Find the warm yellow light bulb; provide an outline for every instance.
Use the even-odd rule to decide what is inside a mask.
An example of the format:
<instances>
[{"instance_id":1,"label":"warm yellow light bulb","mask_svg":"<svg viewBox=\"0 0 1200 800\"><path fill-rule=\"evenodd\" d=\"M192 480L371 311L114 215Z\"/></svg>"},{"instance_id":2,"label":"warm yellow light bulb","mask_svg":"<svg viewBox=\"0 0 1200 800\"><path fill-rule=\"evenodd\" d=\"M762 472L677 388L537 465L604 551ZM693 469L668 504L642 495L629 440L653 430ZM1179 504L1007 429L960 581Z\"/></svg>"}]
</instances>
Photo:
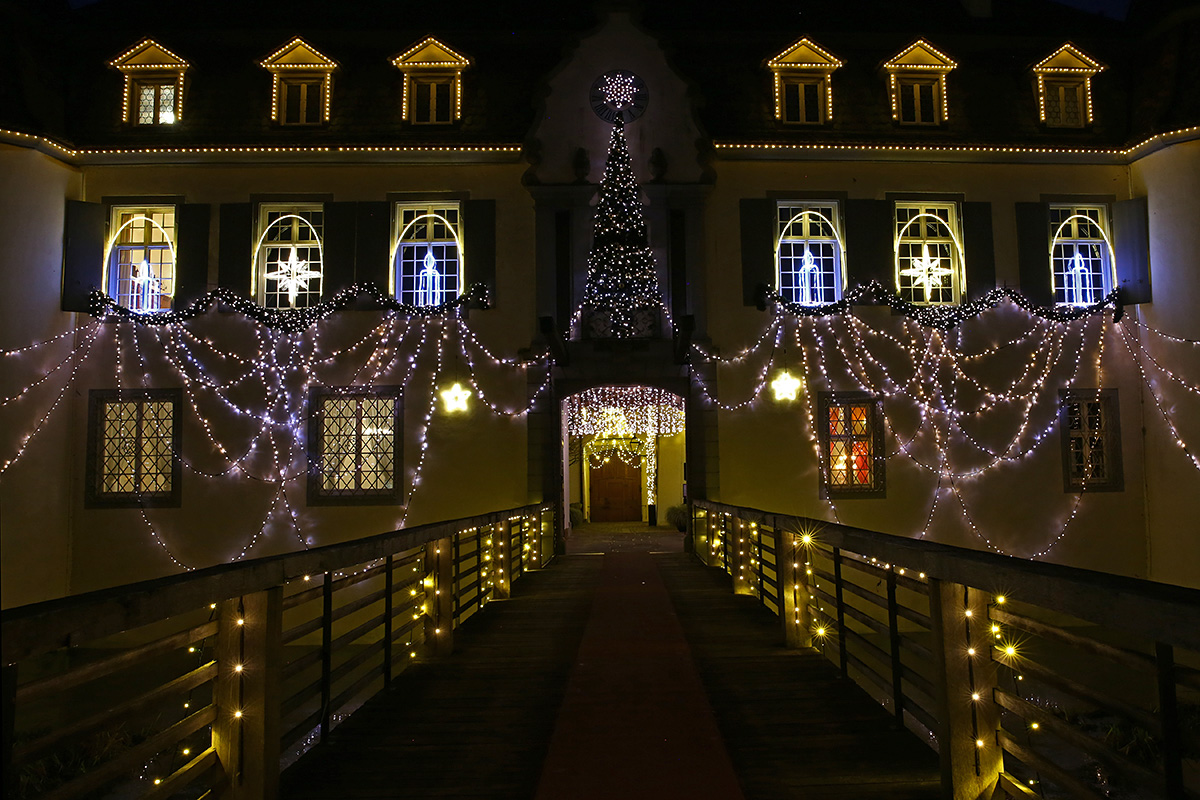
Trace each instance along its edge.
<instances>
[{"instance_id":1,"label":"warm yellow light bulb","mask_svg":"<svg viewBox=\"0 0 1200 800\"><path fill-rule=\"evenodd\" d=\"M803 382L794 377L785 368L771 383L771 387L773 391L775 400L780 401L791 401L795 400Z\"/></svg>"},{"instance_id":2,"label":"warm yellow light bulb","mask_svg":"<svg viewBox=\"0 0 1200 800\"><path fill-rule=\"evenodd\" d=\"M466 411L468 407L467 403L472 393L462 387L460 383L456 382L452 387L441 392L445 410L452 413L462 411Z\"/></svg>"}]
</instances>

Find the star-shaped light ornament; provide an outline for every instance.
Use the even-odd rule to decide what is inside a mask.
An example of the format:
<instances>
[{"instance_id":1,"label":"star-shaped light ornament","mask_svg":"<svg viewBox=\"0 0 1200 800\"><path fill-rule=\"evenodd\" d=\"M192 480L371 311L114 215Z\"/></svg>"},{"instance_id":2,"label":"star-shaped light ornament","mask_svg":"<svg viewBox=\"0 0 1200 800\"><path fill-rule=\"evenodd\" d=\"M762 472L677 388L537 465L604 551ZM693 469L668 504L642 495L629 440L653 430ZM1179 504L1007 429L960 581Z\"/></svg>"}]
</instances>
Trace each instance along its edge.
<instances>
[{"instance_id":1,"label":"star-shaped light ornament","mask_svg":"<svg viewBox=\"0 0 1200 800\"><path fill-rule=\"evenodd\" d=\"M795 400L802 385L802 381L792 375L785 368L771 383L771 387L776 401L791 401Z\"/></svg>"},{"instance_id":2,"label":"star-shaped light ornament","mask_svg":"<svg viewBox=\"0 0 1200 800\"><path fill-rule=\"evenodd\" d=\"M618 73L605 77L601 90L609 104L619 109L632 105L635 93L634 84L634 76Z\"/></svg>"},{"instance_id":3,"label":"star-shaped light ornament","mask_svg":"<svg viewBox=\"0 0 1200 800\"><path fill-rule=\"evenodd\" d=\"M444 410L451 413L467 410L471 392L462 387L460 383L455 382L451 388L444 390L440 393L443 400Z\"/></svg>"},{"instance_id":4,"label":"star-shaped light ornament","mask_svg":"<svg viewBox=\"0 0 1200 800\"><path fill-rule=\"evenodd\" d=\"M278 261L276 270L265 274L265 279L277 281L278 285L278 290L287 293L290 306L295 307L297 297L300 291L309 291L309 281L322 276L321 272L308 269L308 262L299 260L296 249L292 247L287 261Z\"/></svg>"},{"instance_id":5,"label":"star-shaped light ornament","mask_svg":"<svg viewBox=\"0 0 1200 800\"><path fill-rule=\"evenodd\" d=\"M925 302L929 302L930 289L941 287L943 278L953 274L953 270L939 265L941 259L930 255L928 245L922 244L922 257L912 259L911 266L900 271L900 275L912 278L913 288L924 288Z\"/></svg>"}]
</instances>

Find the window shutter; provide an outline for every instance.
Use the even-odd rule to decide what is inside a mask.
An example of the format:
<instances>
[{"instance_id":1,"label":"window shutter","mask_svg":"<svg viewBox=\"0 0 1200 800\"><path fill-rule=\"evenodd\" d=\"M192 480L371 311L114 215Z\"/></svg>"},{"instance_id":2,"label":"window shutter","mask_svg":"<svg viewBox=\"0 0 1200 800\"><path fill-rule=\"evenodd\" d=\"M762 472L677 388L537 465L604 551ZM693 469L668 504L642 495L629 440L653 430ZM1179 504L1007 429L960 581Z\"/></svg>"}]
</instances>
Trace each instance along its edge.
<instances>
[{"instance_id":1,"label":"window shutter","mask_svg":"<svg viewBox=\"0 0 1200 800\"><path fill-rule=\"evenodd\" d=\"M494 199L466 200L462 207L462 235L464 240L465 286L480 283L486 285L489 305L494 306L496 301L496 204Z\"/></svg>"},{"instance_id":2,"label":"window shutter","mask_svg":"<svg viewBox=\"0 0 1200 800\"><path fill-rule=\"evenodd\" d=\"M356 236L357 202L331 202L324 204L323 279L323 291L322 302L331 300L337 292L350 286L355 282Z\"/></svg>"},{"instance_id":3,"label":"window shutter","mask_svg":"<svg viewBox=\"0 0 1200 800\"><path fill-rule=\"evenodd\" d=\"M1138 197L1115 203L1113 208L1114 246L1116 263L1115 268L1117 285L1121 290L1121 299L1126 304L1135 304L1151 302L1152 298L1150 274L1148 212L1147 197Z\"/></svg>"},{"instance_id":4,"label":"window shutter","mask_svg":"<svg viewBox=\"0 0 1200 800\"><path fill-rule=\"evenodd\" d=\"M740 224L743 292L743 303L747 306L757 305L760 285L766 285L771 292L776 290L775 246L776 234L776 202L766 198L742 198L740 202Z\"/></svg>"},{"instance_id":5,"label":"window shutter","mask_svg":"<svg viewBox=\"0 0 1200 800\"><path fill-rule=\"evenodd\" d=\"M250 297L252 263L254 251L252 216L252 205L248 203L226 203L219 206L218 285L234 292L240 296Z\"/></svg>"},{"instance_id":6,"label":"window shutter","mask_svg":"<svg viewBox=\"0 0 1200 800\"><path fill-rule=\"evenodd\" d=\"M864 199L846 200L845 221L845 234L847 286L864 285L872 280L878 281L888 292L895 292L895 255L893 247L893 233L894 221L893 204L888 201Z\"/></svg>"},{"instance_id":7,"label":"window shutter","mask_svg":"<svg viewBox=\"0 0 1200 800\"><path fill-rule=\"evenodd\" d=\"M178 231L175 293L173 307L177 309L184 308L206 292L208 284L208 256L211 209L210 204L183 204L177 208L177 227Z\"/></svg>"},{"instance_id":8,"label":"window shutter","mask_svg":"<svg viewBox=\"0 0 1200 800\"><path fill-rule=\"evenodd\" d=\"M391 240L389 203L382 201L376 202L361 202L357 203L355 281L360 284L373 284L383 292L387 293L389 285L391 265L389 260L391 252Z\"/></svg>"},{"instance_id":9,"label":"window shutter","mask_svg":"<svg viewBox=\"0 0 1200 800\"><path fill-rule=\"evenodd\" d=\"M1019 202L1015 204L1020 284L1021 293L1033 304L1039 306L1051 306L1054 302L1049 253L1049 205L1044 203Z\"/></svg>"},{"instance_id":10,"label":"window shutter","mask_svg":"<svg viewBox=\"0 0 1200 800\"><path fill-rule=\"evenodd\" d=\"M966 269L966 300L971 301L979 299L995 288L996 282L991 206L990 202L964 202L962 206L963 212L963 233Z\"/></svg>"},{"instance_id":11,"label":"window shutter","mask_svg":"<svg viewBox=\"0 0 1200 800\"><path fill-rule=\"evenodd\" d=\"M88 312L89 308L88 296L92 290L101 288L104 268L105 207L98 203L68 200L66 204L64 227L61 307L63 311Z\"/></svg>"}]
</instances>

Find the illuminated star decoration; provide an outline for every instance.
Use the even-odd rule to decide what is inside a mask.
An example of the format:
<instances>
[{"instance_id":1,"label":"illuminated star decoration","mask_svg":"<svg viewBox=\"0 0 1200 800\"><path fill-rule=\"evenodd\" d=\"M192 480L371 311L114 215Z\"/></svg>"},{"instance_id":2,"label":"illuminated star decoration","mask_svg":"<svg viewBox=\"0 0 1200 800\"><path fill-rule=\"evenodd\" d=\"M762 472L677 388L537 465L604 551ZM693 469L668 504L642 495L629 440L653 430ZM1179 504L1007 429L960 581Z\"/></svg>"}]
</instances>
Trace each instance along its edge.
<instances>
[{"instance_id":1,"label":"illuminated star decoration","mask_svg":"<svg viewBox=\"0 0 1200 800\"><path fill-rule=\"evenodd\" d=\"M132 310L139 311L157 310L159 305L158 300L162 293L161 281L152 274L147 261L143 260L138 264L134 264L131 276L131 282L137 287L134 291L131 305Z\"/></svg>"},{"instance_id":2,"label":"illuminated star decoration","mask_svg":"<svg viewBox=\"0 0 1200 800\"><path fill-rule=\"evenodd\" d=\"M632 105L635 93L633 84L634 76L618 73L604 77L604 82L600 89L606 99L607 103L618 109Z\"/></svg>"},{"instance_id":3,"label":"illuminated star decoration","mask_svg":"<svg viewBox=\"0 0 1200 800\"><path fill-rule=\"evenodd\" d=\"M771 387L774 393L774 398L779 401L791 401L796 399L799 389L803 383L794 376L792 376L787 370L783 370L771 383Z\"/></svg>"},{"instance_id":4,"label":"illuminated star decoration","mask_svg":"<svg viewBox=\"0 0 1200 800\"><path fill-rule=\"evenodd\" d=\"M467 411L467 402L472 393L462 387L460 383L456 382L451 388L444 390L440 393L443 400L444 406L447 412Z\"/></svg>"},{"instance_id":5,"label":"illuminated star decoration","mask_svg":"<svg viewBox=\"0 0 1200 800\"><path fill-rule=\"evenodd\" d=\"M292 247L287 261L278 261L276 270L265 274L266 279L277 281L279 290L287 293L289 300L289 305L295 306L297 296L300 291L308 291L309 280L322 277L322 272L307 269L308 261L302 261L298 259L296 248Z\"/></svg>"},{"instance_id":6,"label":"illuminated star decoration","mask_svg":"<svg viewBox=\"0 0 1200 800\"><path fill-rule=\"evenodd\" d=\"M930 256L927 244L922 244L922 257L913 259L909 268L900 271L900 275L912 278L913 288L924 287L925 301L928 302L931 288L941 287L943 277L953 274L953 270L939 265L941 258Z\"/></svg>"}]
</instances>

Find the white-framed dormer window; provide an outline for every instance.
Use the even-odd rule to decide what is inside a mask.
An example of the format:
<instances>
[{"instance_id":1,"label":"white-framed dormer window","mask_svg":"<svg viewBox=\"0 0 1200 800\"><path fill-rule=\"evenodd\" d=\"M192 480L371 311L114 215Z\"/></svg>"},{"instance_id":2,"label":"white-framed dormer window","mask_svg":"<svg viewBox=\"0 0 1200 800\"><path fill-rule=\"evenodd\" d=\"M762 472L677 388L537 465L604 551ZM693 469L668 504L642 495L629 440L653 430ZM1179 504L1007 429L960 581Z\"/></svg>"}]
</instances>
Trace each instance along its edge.
<instances>
[{"instance_id":1,"label":"white-framed dormer window","mask_svg":"<svg viewBox=\"0 0 1200 800\"><path fill-rule=\"evenodd\" d=\"M942 118L940 83L937 77L901 76L896 78L896 91L899 97L899 122L903 124L922 125L938 125Z\"/></svg>"},{"instance_id":2,"label":"white-framed dormer window","mask_svg":"<svg viewBox=\"0 0 1200 800\"><path fill-rule=\"evenodd\" d=\"M1103 205L1052 204L1049 209L1050 264L1055 303L1059 305L1088 306L1100 302L1113 288L1113 269L1108 234L1108 207Z\"/></svg>"},{"instance_id":3,"label":"white-framed dormer window","mask_svg":"<svg viewBox=\"0 0 1200 800\"><path fill-rule=\"evenodd\" d=\"M1043 79L1043 120L1048 127L1081 128L1086 125L1085 108L1085 93L1084 80L1080 78L1069 78L1065 79Z\"/></svg>"},{"instance_id":4,"label":"white-framed dormer window","mask_svg":"<svg viewBox=\"0 0 1200 800\"><path fill-rule=\"evenodd\" d=\"M393 65L403 72L402 118L409 123L427 125L450 124L459 120L462 114L462 72L471 65L472 61L432 36L428 36L391 60Z\"/></svg>"},{"instance_id":5,"label":"white-framed dormer window","mask_svg":"<svg viewBox=\"0 0 1200 800\"><path fill-rule=\"evenodd\" d=\"M1093 123L1093 111L1091 99L1091 82L1093 77L1106 69L1105 65L1068 42L1032 67L1036 79L1040 120L1049 128L1083 128Z\"/></svg>"},{"instance_id":6,"label":"white-framed dormer window","mask_svg":"<svg viewBox=\"0 0 1200 800\"><path fill-rule=\"evenodd\" d=\"M320 125L329 122L333 77L333 73L338 67L337 63L299 37L295 37L259 63L272 74L271 119L282 125Z\"/></svg>"},{"instance_id":7,"label":"white-framed dormer window","mask_svg":"<svg viewBox=\"0 0 1200 800\"><path fill-rule=\"evenodd\" d=\"M884 68L888 73L888 85L893 119L903 125L938 125L948 121L948 104L946 75L957 67L956 62L924 40L919 39L884 64Z\"/></svg>"},{"instance_id":8,"label":"white-framed dormer window","mask_svg":"<svg viewBox=\"0 0 1200 800\"><path fill-rule=\"evenodd\" d=\"M961 237L957 204L953 202L914 202L902 201L895 204L895 225L894 240L896 289L903 299L918 305L947 305L959 303L965 282Z\"/></svg>"},{"instance_id":9,"label":"white-framed dormer window","mask_svg":"<svg viewBox=\"0 0 1200 800\"><path fill-rule=\"evenodd\" d=\"M174 125L181 120L185 77L190 65L177 55L150 39L144 39L109 63L124 75L124 87L122 103L122 121L139 126L153 126Z\"/></svg>"},{"instance_id":10,"label":"white-framed dormer window","mask_svg":"<svg viewBox=\"0 0 1200 800\"><path fill-rule=\"evenodd\" d=\"M109 239L103 290L122 307L139 312L150 312L171 309L175 290L176 232L175 206L171 205L158 206L112 206L109 222Z\"/></svg>"},{"instance_id":11,"label":"white-framed dormer window","mask_svg":"<svg viewBox=\"0 0 1200 800\"><path fill-rule=\"evenodd\" d=\"M320 125L327 117L325 110L325 99L327 91L327 75L295 76L279 77L279 123L286 125Z\"/></svg>"},{"instance_id":12,"label":"white-framed dormer window","mask_svg":"<svg viewBox=\"0 0 1200 800\"><path fill-rule=\"evenodd\" d=\"M843 256L840 229L840 215L837 201L781 201L777 204L776 247L776 284L778 292L785 300L802 305L823 305L841 300L843 289Z\"/></svg>"},{"instance_id":13,"label":"white-framed dormer window","mask_svg":"<svg viewBox=\"0 0 1200 800\"><path fill-rule=\"evenodd\" d=\"M803 37L770 60L767 66L773 71L775 110L775 118L784 124L795 125L822 125L832 118L833 110L831 74L843 65L841 61L809 39Z\"/></svg>"},{"instance_id":14,"label":"white-framed dormer window","mask_svg":"<svg viewBox=\"0 0 1200 800\"><path fill-rule=\"evenodd\" d=\"M317 305L322 300L323 284L323 258L324 216L322 203L289 204L264 203L259 206L258 233L255 255L255 291L258 303L267 308L280 309L306 308Z\"/></svg>"},{"instance_id":15,"label":"white-framed dormer window","mask_svg":"<svg viewBox=\"0 0 1200 800\"><path fill-rule=\"evenodd\" d=\"M461 294L463 286L462 221L459 202L424 203L398 203L394 211L394 247L392 265L392 290L396 299L403 303L420 307L437 306L454 299Z\"/></svg>"}]
</instances>

